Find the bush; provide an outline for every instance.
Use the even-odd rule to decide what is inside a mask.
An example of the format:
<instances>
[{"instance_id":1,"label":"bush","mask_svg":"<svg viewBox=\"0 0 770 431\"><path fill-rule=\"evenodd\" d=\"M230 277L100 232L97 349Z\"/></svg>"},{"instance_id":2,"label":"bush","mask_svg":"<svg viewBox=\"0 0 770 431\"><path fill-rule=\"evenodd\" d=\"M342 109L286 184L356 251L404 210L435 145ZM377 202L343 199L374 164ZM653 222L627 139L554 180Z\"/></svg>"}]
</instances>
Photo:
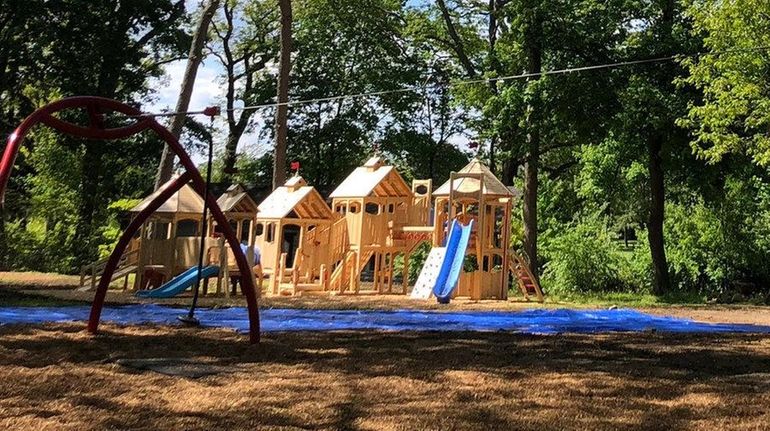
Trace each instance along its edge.
<instances>
[{"instance_id":1,"label":"bush","mask_svg":"<svg viewBox=\"0 0 770 431\"><path fill-rule=\"evenodd\" d=\"M559 294L618 291L627 287L621 272L626 263L618 244L613 239L604 222L596 217L591 217L585 220L568 226L556 234L548 232L543 236L542 253L545 262L542 278L543 287L550 292Z\"/></svg>"}]
</instances>

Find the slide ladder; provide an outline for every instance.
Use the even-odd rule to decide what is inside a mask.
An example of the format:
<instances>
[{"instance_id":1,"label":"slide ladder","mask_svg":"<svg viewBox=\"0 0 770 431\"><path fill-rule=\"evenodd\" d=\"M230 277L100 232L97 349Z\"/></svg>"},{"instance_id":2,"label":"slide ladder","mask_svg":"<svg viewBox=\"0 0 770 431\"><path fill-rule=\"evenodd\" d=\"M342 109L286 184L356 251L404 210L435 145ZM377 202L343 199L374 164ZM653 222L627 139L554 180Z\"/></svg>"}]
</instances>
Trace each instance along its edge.
<instances>
[{"instance_id":1,"label":"slide ladder","mask_svg":"<svg viewBox=\"0 0 770 431\"><path fill-rule=\"evenodd\" d=\"M544 296L537 280L534 276L525 260L513 250L510 248L509 253L510 257L509 262L509 269L517 281L520 290L527 301L529 301L530 296L535 295L538 302L543 303L544 301Z\"/></svg>"}]
</instances>

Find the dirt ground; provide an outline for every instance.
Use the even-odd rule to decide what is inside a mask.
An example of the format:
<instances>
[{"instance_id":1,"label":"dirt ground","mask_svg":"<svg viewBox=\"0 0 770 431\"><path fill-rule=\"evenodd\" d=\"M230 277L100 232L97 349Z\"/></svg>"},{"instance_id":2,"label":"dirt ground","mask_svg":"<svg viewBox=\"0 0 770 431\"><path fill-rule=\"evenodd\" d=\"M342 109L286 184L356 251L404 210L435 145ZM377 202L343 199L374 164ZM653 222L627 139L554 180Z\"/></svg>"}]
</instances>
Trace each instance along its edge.
<instances>
[{"instance_id":1,"label":"dirt ground","mask_svg":"<svg viewBox=\"0 0 770 431\"><path fill-rule=\"evenodd\" d=\"M736 429L770 429L770 335L735 334L719 335L654 333L538 336L506 333L400 333L384 332L268 333L259 346L249 345L246 336L223 329L200 329L102 324L96 337L83 332L84 324L0 325L0 430L202 429L457 430L562 429ZM262 298L260 307L379 309L513 310L540 307L575 307L571 304L513 301L454 301L448 307L398 296L327 297L308 296L297 298ZM29 273L22 282L0 288L0 305L90 303L94 293L72 291L72 280L59 281ZM642 311L705 321L770 325L770 308L745 306L672 306L646 309ZM129 359L185 359L216 368L219 373L201 378L176 377L128 368L119 363ZM201 306L245 305L242 298L205 297ZM112 304L140 302L129 293L113 289L106 299ZM189 296L155 302L189 306Z\"/></svg>"},{"instance_id":2,"label":"dirt ground","mask_svg":"<svg viewBox=\"0 0 770 431\"><path fill-rule=\"evenodd\" d=\"M102 430L107 429L327 429L331 430L466 429L500 430L519 429L767 429L770 422L770 337L757 335L708 335L634 334L531 336L503 333L394 333L372 332L267 334L259 347L247 343L246 337L226 330L104 326L100 335L93 337L83 332L80 323L37 326L0 326L0 429ZM196 379L173 377L149 371L134 371L115 362L127 358L183 358L211 362L231 371Z\"/></svg>"}]
</instances>

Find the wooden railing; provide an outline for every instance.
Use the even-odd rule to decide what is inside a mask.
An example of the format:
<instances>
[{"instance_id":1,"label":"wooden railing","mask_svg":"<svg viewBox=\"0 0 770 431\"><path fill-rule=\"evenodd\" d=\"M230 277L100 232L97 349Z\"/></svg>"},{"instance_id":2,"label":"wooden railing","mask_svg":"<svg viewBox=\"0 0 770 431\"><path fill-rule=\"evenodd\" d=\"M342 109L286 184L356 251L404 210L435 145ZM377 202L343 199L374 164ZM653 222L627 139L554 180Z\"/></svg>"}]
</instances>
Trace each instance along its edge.
<instances>
[{"instance_id":1,"label":"wooden railing","mask_svg":"<svg viewBox=\"0 0 770 431\"><path fill-rule=\"evenodd\" d=\"M84 288L88 282L91 290L95 289L105 269L108 259L107 258L85 265L81 266L80 275L80 289ZM110 281L127 275L125 268L135 267L129 273L133 271L138 263L139 248L125 251L121 257Z\"/></svg>"}]
</instances>

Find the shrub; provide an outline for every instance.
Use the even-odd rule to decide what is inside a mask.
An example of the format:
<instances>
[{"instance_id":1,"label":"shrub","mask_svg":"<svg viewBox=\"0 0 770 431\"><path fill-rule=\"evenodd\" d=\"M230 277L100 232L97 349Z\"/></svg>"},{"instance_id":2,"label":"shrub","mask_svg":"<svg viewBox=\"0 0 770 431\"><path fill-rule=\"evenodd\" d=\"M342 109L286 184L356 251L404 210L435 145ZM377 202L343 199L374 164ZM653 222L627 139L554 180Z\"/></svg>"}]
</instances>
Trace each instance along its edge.
<instances>
[{"instance_id":1,"label":"shrub","mask_svg":"<svg viewBox=\"0 0 770 431\"><path fill-rule=\"evenodd\" d=\"M542 278L542 284L548 291L559 294L617 291L625 287L620 269L625 264L620 250L603 221L596 217L590 217L585 220L568 226L554 234L549 232L543 235L542 256L545 262Z\"/></svg>"}]
</instances>

